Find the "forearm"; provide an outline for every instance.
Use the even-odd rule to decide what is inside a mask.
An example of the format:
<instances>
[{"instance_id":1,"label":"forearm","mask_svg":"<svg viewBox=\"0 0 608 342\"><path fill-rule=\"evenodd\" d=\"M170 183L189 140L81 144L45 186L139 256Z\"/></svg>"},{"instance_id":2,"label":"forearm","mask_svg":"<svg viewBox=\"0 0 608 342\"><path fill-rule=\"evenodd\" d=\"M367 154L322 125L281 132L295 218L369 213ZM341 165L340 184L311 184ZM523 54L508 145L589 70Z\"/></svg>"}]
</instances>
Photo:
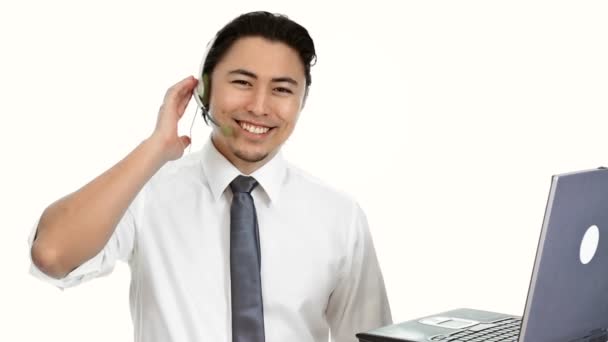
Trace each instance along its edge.
<instances>
[{"instance_id":1,"label":"forearm","mask_svg":"<svg viewBox=\"0 0 608 342\"><path fill-rule=\"evenodd\" d=\"M144 185L162 166L165 162L162 156L162 143L150 137L137 146L129 155L105 172L78 190L58 200L45 209L38 225L36 238L32 246L32 259L36 266L49 276L61 278L78 266L98 253L107 243L124 213Z\"/></svg>"}]
</instances>

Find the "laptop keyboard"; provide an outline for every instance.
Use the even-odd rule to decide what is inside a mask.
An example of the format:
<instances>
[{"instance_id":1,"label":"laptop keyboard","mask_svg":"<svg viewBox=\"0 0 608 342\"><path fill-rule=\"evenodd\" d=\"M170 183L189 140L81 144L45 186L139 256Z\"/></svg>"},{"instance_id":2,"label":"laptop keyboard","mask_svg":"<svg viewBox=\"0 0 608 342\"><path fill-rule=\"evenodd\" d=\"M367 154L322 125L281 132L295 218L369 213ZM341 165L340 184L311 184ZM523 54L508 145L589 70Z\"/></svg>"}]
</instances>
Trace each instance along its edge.
<instances>
[{"instance_id":1,"label":"laptop keyboard","mask_svg":"<svg viewBox=\"0 0 608 342\"><path fill-rule=\"evenodd\" d=\"M442 341L447 342L517 342L522 322L520 318L509 318L493 322L491 323L481 323L464 330L459 331L449 335Z\"/></svg>"}]
</instances>

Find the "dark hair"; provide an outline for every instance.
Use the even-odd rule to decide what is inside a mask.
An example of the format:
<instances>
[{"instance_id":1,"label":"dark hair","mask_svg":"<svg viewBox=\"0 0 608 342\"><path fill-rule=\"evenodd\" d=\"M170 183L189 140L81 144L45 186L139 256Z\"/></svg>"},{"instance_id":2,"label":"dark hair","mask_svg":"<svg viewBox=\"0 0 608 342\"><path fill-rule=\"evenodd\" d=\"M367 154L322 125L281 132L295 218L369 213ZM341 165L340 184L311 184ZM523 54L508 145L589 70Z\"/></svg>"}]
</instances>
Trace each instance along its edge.
<instances>
[{"instance_id":1,"label":"dark hair","mask_svg":"<svg viewBox=\"0 0 608 342\"><path fill-rule=\"evenodd\" d=\"M304 27L288 18L287 16L279 14L275 14L263 11L257 11L243 14L234 19L217 32L216 36L213 43L208 52L203 68L202 74L206 74L210 77L216 66L233 44L240 38L247 37L258 36L273 41L277 41L285 44L296 50L304 67L306 82L306 94L311 83L310 67L316 63L316 55L314 43L308 32ZM203 116L206 122L208 113L203 109Z\"/></svg>"}]
</instances>

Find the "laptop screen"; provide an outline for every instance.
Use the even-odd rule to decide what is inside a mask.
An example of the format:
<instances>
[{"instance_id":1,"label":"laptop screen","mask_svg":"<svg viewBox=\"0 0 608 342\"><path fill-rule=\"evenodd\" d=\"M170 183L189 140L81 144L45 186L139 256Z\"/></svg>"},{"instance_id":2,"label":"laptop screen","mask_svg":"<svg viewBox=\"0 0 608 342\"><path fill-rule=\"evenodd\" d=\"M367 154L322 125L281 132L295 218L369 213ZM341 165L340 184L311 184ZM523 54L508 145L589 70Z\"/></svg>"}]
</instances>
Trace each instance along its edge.
<instances>
[{"instance_id":1,"label":"laptop screen","mask_svg":"<svg viewBox=\"0 0 608 342\"><path fill-rule=\"evenodd\" d=\"M538 248L523 318L520 341L551 342L576 340L592 334L601 334L608 325L608 170L604 169L591 170L553 176Z\"/></svg>"}]
</instances>

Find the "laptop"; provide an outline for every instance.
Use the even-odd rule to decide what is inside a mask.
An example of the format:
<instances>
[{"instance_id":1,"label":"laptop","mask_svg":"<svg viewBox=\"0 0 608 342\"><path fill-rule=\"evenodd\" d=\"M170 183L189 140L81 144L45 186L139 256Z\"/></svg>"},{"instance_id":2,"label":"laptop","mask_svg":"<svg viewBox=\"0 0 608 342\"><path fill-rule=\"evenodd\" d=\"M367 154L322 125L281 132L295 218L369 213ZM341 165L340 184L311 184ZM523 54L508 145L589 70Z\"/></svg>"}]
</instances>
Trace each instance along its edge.
<instances>
[{"instance_id":1,"label":"laptop","mask_svg":"<svg viewBox=\"0 0 608 342\"><path fill-rule=\"evenodd\" d=\"M557 175L553 175L524 312L522 317L492 312L464 308L444 312L360 333L355 336L362 342L385 342L389 341L426 342L432 341L457 342L607 342L608 335L608 169L601 167L597 169Z\"/></svg>"}]
</instances>

